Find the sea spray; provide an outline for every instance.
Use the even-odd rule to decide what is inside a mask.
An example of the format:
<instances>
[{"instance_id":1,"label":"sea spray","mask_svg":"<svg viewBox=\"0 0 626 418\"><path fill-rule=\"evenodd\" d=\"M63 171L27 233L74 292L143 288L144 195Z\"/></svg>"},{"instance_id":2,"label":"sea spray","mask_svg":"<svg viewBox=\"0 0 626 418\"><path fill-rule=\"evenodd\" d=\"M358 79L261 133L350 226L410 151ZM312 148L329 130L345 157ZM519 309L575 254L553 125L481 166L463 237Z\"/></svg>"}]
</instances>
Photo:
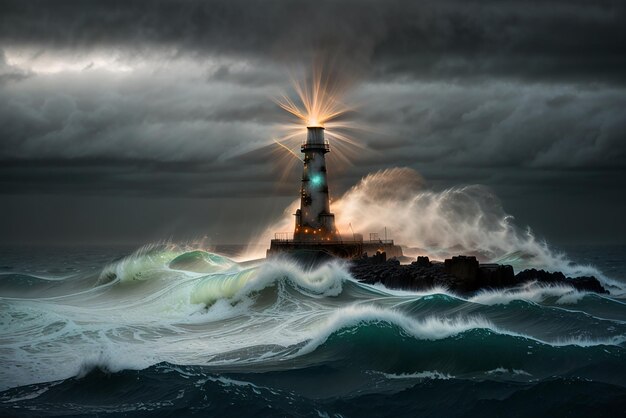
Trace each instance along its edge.
<instances>
[{"instance_id":1,"label":"sea spray","mask_svg":"<svg viewBox=\"0 0 626 418\"><path fill-rule=\"evenodd\" d=\"M542 302L551 297L556 298L556 304L575 304L588 294L587 292L581 292L569 286L559 285L548 285L535 282L529 282L520 287L511 289L494 289L484 290L467 299L472 302L490 305L497 304L506 304L512 301L518 300L522 300L534 302Z\"/></svg>"},{"instance_id":2,"label":"sea spray","mask_svg":"<svg viewBox=\"0 0 626 418\"><path fill-rule=\"evenodd\" d=\"M381 170L367 175L340 197L331 203L339 229L347 236L351 236L353 231L365 234L388 232L388 237L404 247L405 255L412 257L423 254L438 260L460 254L477 256L481 261L512 265L518 271L528 268L536 268L563 272L567 277L595 276L615 294L620 295L626 294L626 287L620 282L610 279L593 266L573 263L565 254L550 248L546 242L537 239L530 228L523 229L515 225L513 216L506 212L497 196L485 186L471 185L450 188L439 191L429 189L421 175L412 169L404 167ZM293 230L293 214L299 204L296 200L284 211L282 218L267 227L259 237L255 237L256 242L269 242L276 232ZM251 251L247 256L253 258L263 255L257 251Z\"/></svg>"},{"instance_id":3,"label":"sea spray","mask_svg":"<svg viewBox=\"0 0 626 418\"><path fill-rule=\"evenodd\" d=\"M313 297L321 297L336 296L340 294L342 289L342 282L350 278L349 274L339 261L330 262L312 270L305 271L296 262L288 260L276 260L265 263L261 267L248 269L237 273L227 274L217 274L204 277L197 283L193 291L191 299L191 303L205 303L210 304L220 299L229 299L233 301L237 301L254 293L275 285L278 281L285 281L306 295Z\"/></svg>"},{"instance_id":4,"label":"sea spray","mask_svg":"<svg viewBox=\"0 0 626 418\"><path fill-rule=\"evenodd\" d=\"M300 353L304 354L312 351L327 340L330 335L344 329L368 323L379 323L397 326L410 336L418 339L433 340L446 338L471 329L489 329L495 331L496 327L488 321L481 317L461 318L428 317L418 320L413 319L397 311L381 308L374 306L351 305L347 307L338 309L315 331L313 336L307 345L303 347Z\"/></svg>"},{"instance_id":5,"label":"sea spray","mask_svg":"<svg viewBox=\"0 0 626 418\"><path fill-rule=\"evenodd\" d=\"M35 299L26 293L19 298L0 295L0 360L5 366L0 372L2 388L53 381L71 382L77 374L82 381L97 381L105 376L128 383L128 370L136 370L136 377L150 376L157 382L178 376L172 367L195 367L203 375L243 374L228 377L274 388L279 376L294 376L286 391L332 387L333 381L342 382L341 393L355 393L365 387L390 389L413 379L397 379L392 376L415 375L433 369L455 381L469 375L492 379L508 378L486 373L500 367L510 370L524 370L533 376L518 375L514 378L525 382L566 373L595 379L599 368L605 381L622 382L624 374L624 304L610 295L581 294L558 288L546 289L532 285L520 289L477 294L474 299L461 297L442 289L417 292L391 290L359 283L350 277L348 264L334 261L309 270L292 261L276 259L252 264L228 262L226 269L208 273L198 272L197 260L220 260L219 255L183 245L135 254L102 267L104 273L114 271L120 276L106 285L96 285L97 277L61 280L69 282L65 294L49 297L43 287ZM93 286L77 289L70 285L76 280L93 280ZM194 262L171 268L171 262L177 258ZM18 398L40 392L34 386L31 392L20 392ZM141 281L131 279L140 272Z\"/></svg>"}]
</instances>

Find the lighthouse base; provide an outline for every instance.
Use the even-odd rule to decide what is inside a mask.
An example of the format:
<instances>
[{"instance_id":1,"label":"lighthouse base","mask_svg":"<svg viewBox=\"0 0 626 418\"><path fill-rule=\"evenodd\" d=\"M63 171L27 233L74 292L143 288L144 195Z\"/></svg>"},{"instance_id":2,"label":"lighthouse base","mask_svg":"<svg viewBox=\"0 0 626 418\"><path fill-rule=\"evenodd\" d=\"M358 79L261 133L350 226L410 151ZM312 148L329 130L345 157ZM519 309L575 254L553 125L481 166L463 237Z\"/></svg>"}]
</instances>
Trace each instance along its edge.
<instances>
[{"instance_id":1,"label":"lighthouse base","mask_svg":"<svg viewBox=\"0 0 626 418\"><path fill-rule=\"evenodd\" d=\"M387 258L401 258L403 255L401 247L394 244L393 240L363 241L306 242L302 241L273 239L271 243L270 247L267 251L267 258L283 254L295 254L304 251L313 251L322 252L332 256L347 259L352 259L359 258L366 254L372 256L378 252L382 253L385 252Z\"/></svg>"}]
</instances>

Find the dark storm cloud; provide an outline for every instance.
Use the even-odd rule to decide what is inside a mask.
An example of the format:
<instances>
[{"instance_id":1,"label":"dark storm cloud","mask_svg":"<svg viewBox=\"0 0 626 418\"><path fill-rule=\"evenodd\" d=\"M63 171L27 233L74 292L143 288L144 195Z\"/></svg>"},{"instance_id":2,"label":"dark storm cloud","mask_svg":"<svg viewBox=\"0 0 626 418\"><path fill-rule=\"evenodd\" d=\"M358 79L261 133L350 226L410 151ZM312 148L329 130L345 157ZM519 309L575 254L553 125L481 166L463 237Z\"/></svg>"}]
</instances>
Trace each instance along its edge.
<instances>
[{"instance_id":1,"label":"dark storm cloud","mask_svg":"<svg viewBox=\"0 0 626 418\"><path fill-rule=\"evenodd\" d=\"M626 46L626 30L621 23L626 9L623 2L609 1L599 2L577 1L494 1L490 2L439 2L432 9L416 6L414 14L397 14L384 41L377 46L376 52L382 63L380 73L439 78L488 78L496 76L523 79L556 80L560 81L582 79L598 81L615 80L623 81L626 62L623 52Z\"/></svg>"},{"instance_id":2,"label":"dark storm cloud","mask_svg":"<svg viewBox=\"0 0 626 418\"><path fill-rule=\"evenodd\" d=\"M0 147L0 156L6 158L56 158L64 156L70 158L96 157L121 158L142 158L164 160L213 160L219 158L226 148L232 148L255 140L257 131L255 125L261 120L269 123L279 112L266 93L236 89L221 85L207 85L201 81L181 81L174 75L161 77L146 73L122 78L101 73L42 76L29 82L7 87L4 92L4 99L0 104L0 135L4 138ZM144 77L149 77L151 82L141 84Z\"/></svg>"},{"instance_id":3,"label":"dark storm cloud","mask_svg":"<svg viewBox=\"0 0 626 418\"><path fill-rule=\"evenodd\" d=\"M362 65L371 62L375 74L433 78L506 76L518 78L608 80L623 81L626 73L626 27L623 23L626 16L626 3L619 1L484 1L480 2L446 1L357 0L300 2L285 0L158 1L27 1L3 1L0 12L0 41L7 44L78 50L106 46L124 47L137 52L147 52L156 47L167 49L173 56L204 53L291 60L300 53L321 50L345 56L344 62Z\"/></svg>"},{"instance_id":4,"label":"dark storm cloud","mask_svg":"<svg viewBox=\"0 0 626 418\"><path fill-rule=\"evenodd\" d=\"M284 75L277 71L276 68L265 65L258 67L253 71L241 71L229 65L222 65L208 74L207 80L212 81L223 82L255 87L262 86L281 86L284 82Z\"/></svg>"},{"instance_id":5,"label":"dark storm cloud","mask_svg":"<svg viewBox=\"0 0 626 418\"><path fill-rule=\"evenodd\" d=\"M12 66L8 64L3 50L0 48L0 87L5 83L21 81L29 76L28 72Z\"/></svg>"},{"instance_id":6,"label":"dark storm cloud","mask_svg":"<svg viewBox=\"0 0 626 418\"><path fill-rule=\"evenodd\" d=\"M398 1L353 0L301 2L287 0L151 1L4 1L0 3L0 198L11 201L12 214L2 222L30 225L20 208L36 199L54 203L44 219L54 219L62 196L72 196L76 212L89 211L113 225L117 217L129 224L122 206L131 200L147 212L169 213L167 199L176 198L198 218L197 200L269 197L289 200L297 191L298 168L294 166L285 182L277 181L293 157L276 153L271 141L286 115L271 100L289 89L289 72L320 58L332 75L354 83L348 102L362 104L349 118L368 128L353 132L369 149L349 149L354 167L339 167L335 144L329 165L333 171L332 193L340 193L373 169L407 165L420 171L435 188L475 182L492 186L508 205L532 212L523 196L531 196L548 211L558 211L553 194L589 209L590 218L602 219L602 210L592 203L597 199L626 209L621 192L626 185L626 2L618 1ZM104 196L121 205L101 204ZM151 209L150 198L163 207ZM213 215L223 210L215 205Z\"/></svg>"},{"instance_id":7,"label":"dark storm cloud","mask_svg":"<svg viewBox=\"0 0 626 418\"><path fill-rule=\"evenodd\" d=\"M493 82L488 85L480 83L473 86L436 83L388 86L376 85L362 88L360 94L377 98L368 110L373 114L358 115L366 122L376 126L378 132L396 132L396 136L390 141L374 137L370 146L383 152L379 155L370 155L375 160L408 164L417 163L423 165L433 161L437 164L445 163L450 166L481 167L509 167L551 169L591 169L626 168L626 142L623 137L626 130L626 88L589 89L568 85L529 85Z\"/></svg>"},{"instance_id":8,"label":"dark storm cloud","mask_svg":"<svg viewBox=\"0 0 626 418\"><path fill-rule=\"evenodd\" d=\"M232 164L182 163L157 163L152 161L80 160L75 162L66 160L24 161L0 161L1 166L0 189L9 194L50 194L109 195L190 197L194 198L223 197L236 197L242 195L242 185L245 184L245 197L259 197L273 192L286 193L293 191L284 184L277 184L276 177L268 169L266 174L260 173L258 168L251 164L236 166Z\"/></svg>"}]
</instances>

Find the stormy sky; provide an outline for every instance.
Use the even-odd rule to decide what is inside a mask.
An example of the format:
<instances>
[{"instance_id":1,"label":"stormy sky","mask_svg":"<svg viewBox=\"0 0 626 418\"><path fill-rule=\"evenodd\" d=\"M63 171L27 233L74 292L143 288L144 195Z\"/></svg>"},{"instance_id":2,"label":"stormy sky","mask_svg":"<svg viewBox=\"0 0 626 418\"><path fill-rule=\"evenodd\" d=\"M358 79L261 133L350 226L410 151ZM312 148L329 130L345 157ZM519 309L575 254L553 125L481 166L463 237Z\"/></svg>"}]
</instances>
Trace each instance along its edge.
<instances>
[{"instance_id":1,"label":"stormy sky","mask_svg":"<svg viewBox=\"0 0 626 418\"><path fill-rule=\"evenodd\" d=\"M492 189L520 227L530 226L539 236L558 243L624 243L626 203L626 7L624 1L526 1L272 0L175 1L1 0L0 13L0 243L30 243L145 243L162 239L207 239L221 243L243 243L264 228L297 196L299 176L297 164L284 174L285 157L269 144L286 116L272 99L290 90L290 77L321 56L333 75L351 84L345 100L359 105L349 118L365 128L353 134L367 149L351 151L351 165L331 166L331 193L339 195L368 173L388 167L410 167L420 172L432 189L479 183Z\"/></svg>"}]
</instances>

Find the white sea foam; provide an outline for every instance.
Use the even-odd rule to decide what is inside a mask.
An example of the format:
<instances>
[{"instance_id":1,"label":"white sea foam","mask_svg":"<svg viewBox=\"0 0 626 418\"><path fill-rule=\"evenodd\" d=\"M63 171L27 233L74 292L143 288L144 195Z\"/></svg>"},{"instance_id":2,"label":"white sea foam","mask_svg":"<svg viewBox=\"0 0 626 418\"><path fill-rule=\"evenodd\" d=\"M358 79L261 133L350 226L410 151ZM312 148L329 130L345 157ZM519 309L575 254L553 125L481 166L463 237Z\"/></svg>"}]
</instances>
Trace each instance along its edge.
<instances>
[{"instance_id":1,"label":"white sea foam","mask_svg":"<svg viewBox=\"0 0 626 418\"><path fill-rule=\"evenodd\" d=\"M334 333L342 329L369 323L383 323L400 327L404 332L418 339L435 340L446 338L473 329L487 329L497 331L497 329L492 323L481 317L449 318L432 316L418 320L411 318L400 312L388 309L384 309L370 305L352 305L336 310L314 331L310 340L300 351L301 354L309 353L325 342Z\"/></svg>"},{"instance_id":2,"label":"white sea foam","mask_svg":"<svg viewBox=\"0 0 626 418\"><path fill-rule=\"evenodd\" d=\"M396 242L410 248L416 248L418 253L436 258L463 253L481 254L484 259L494 259L515 253L519 255L517 261L536 266L561 265L564 259L562 255L552 253L545 243L538 241L529 230L520 230L513 223L513 217L504 211L498 198L487 188L480 186L465 186L436 191L427 188L423 179L416 171L408 168L392 168L369 174L332 204L332 208L343 230L349 230L348 223L359 232L379 232L387 229ZM264 236L270 237L275 231L289 230L295 203L284 212L286 216L266 230Z\"/></svg>"},{"instance_id":3,"label":"white sea foam","mask_svg":"<svg viewBox=\"0 0 626 418\"><path fill-rule=\"evenodd\" d=\"M112 276L117 280L124 283L135 281L153 280L160 277L159 273L167 269L167 263L182 252L172 245L163 246L158 244L152 244L140 248L132 254L105 267L100 275L100 282L105 283L109 281Z\"/></svg>"},{"instance_id":4,"label":"white sea foam","mask_svg":"<svg viewBox=\"0 0 626 418\"><path fill-rule=\"evenodd\" d=\"M427 255L436 260L459 254L475 254L482 260L513 265L515 269L540 268L552 271L561 271L568 277L595 276L604 284L612 286L611 293L621 295L626 294L626 287L623 283L610 279L592 266L573 263L565 254L550 248L546 242L537 239L530 228L521 228L515 225L514 218L504 210L500 201L488 188L476 184L437 191L428 188L424 180L416 171L406 167L387 169L368 174L342 196L332 202L332 209L336 216L340 230L366 233L387 231L396 243L404 246L408 256ZM269 242L276 231L292 230L293 214L299 203L295 201L285 210L282 218L268 227L255 241Z\"/></svg>"},{"instance_id":5,"label":"white sea foam","mask_svg":"<svg viewBox=\"0 0 626 418\"><path fill-rule=\"evenodd\" d=\"M71 374L79 378L84 377L93 370L98 369L107 373L113 373L125 370L140 370L157 363L156 360L148 355L141 356L137 356L133 349L127 346L114 345L111 341L104 340L104 344L100 346L100 351L88 354L82 359L76 371Z\"/></svg>"},{"instance_id":6,"label":"white sea foam","mask_svg":"<svg viewBox=\"0 0 626 418\"><path fill-rule=\"evenodd\" d=\"M467 299L472 302L488 305L506 304L516 300L522 300L539 303L544 301L549 298L557 298L556 304L574 304L581 300L587 293L578 291L569 286L561 285L546 285L535 282L530 282L521 287L512 289L504 289L484 290Z\"/></svg>"},{"instance_id":7,"label":"white sea foam","mask_svg":"<svg viewBox=\"0 0 626 418\"><path fill-rule=\"evenodd\" d=\"M229 299L236 301L243 299L251 294L276 285L281 280L287 282L306 295L313 297L330 297L339 295L342 290L342 283L351 278L343 263L333 262L325 264L316 269L309 271L304 271L297 263L285 260L274 260L258 267L231 274L212 275L202 279L194 288L191 299L191 303L205 303L210 304L220 299Z\"/></svg>"},{"instance_id":8,"label":"white sea foam","mask_svg":"<svg viewBox=\"0 0 626 418\"><path fill-rule=\"evenodd\" d=\"M511 369L503 367L498 367L498 368L491 370L485 372L485 374L490 375L496 375L500 376L501 375L524 376L525 376L529 377L533 375L521 369Z\"/></svg>"},{"instance_id":9,"label":"white sea foam","mask_svg":"<svg viewBox=\"0 0 626 418\"><path fill-rule=\"evenodd\" d=\"M540 341L530 329L527 336L512 332L499 322L498 308L486 310L496 313L492 320L474 313L481 306L468 304L458 297L455 304L428 305L428 310L422 312L420 304L410 305L415 301L438 293L447 294L443 288L419 293L387 290L354 282L343 263L331 263L310 271L288 261L273 260L249 269L238 265L227 273L202 274L168 269L166 261L146 265L147 270L136 270L165 280L148 278L132 285L122 283L94 288L89 291L52 299L1 300L0 320L0 361L5 367L0 372L2 385L16 385L61 379L87 373L97 367L104 370L141 369L160 362L184 365L198 365L252 367L256 364L287 364L286 360L308 360L301 356L317 349L332 335L365 324L391 325L415 340L441 340L474 329L488 330L494 333L532 339L549 345L617 345L623 343L621 323L611 323L615 329L594 333L594 339L581 337L576 333L566 331L548 342ZM496 305L518 298L538 299L550 297L561 299L572 297L571 289L538 289L530 288L513 295L499 293L478 295L471 302ZM401 310L406 304L411 307L410 313Z\"/></svg>"},{"instance_id":10,"label":"white sea foam","mask_svg":"<svg viewBox=\"0 0 626 418\"><path fill-rule=\"evenodd\" d=\"M110 264L103 269L100 275L99 283L108 283L112 278L123 283L152 280L169 276L171 272L169 264L178 257L193 256L187 263L193 268L189 271L185 271L181 266L178 271L191 274L197 273L198 264L205 268L200 272L207 273L213 273L227 271L237 264L226 257L208 252L182 244L164 243L144 245L132 254Z\"/></svg>"},{"instance_id":11,"label":"white sea foam","mask_svg":"<svg viewBox=\"0 0 626 418\"><path fill-rule=\"evenodd\" d=\"M626 335L618 335L616 336L601 338L590 338L582 336L568 337L559 337L552 341L545 343L554 347L573 346L584 347L607 346L620 346L626 342Z\"/></svg>"},{"instance_id":12,"label":"white sea foam","mask_svg":"<svg viewBox=\"0 0 626 418\"><path fill-rule=\"evenodd\" d=\"M443 380L448 380L455 377L449 374L436 371L421 371L423 372L395 374L391 373L382 373L383 376L389 379L420 379Z\"/></svg>"}]
</instances>

